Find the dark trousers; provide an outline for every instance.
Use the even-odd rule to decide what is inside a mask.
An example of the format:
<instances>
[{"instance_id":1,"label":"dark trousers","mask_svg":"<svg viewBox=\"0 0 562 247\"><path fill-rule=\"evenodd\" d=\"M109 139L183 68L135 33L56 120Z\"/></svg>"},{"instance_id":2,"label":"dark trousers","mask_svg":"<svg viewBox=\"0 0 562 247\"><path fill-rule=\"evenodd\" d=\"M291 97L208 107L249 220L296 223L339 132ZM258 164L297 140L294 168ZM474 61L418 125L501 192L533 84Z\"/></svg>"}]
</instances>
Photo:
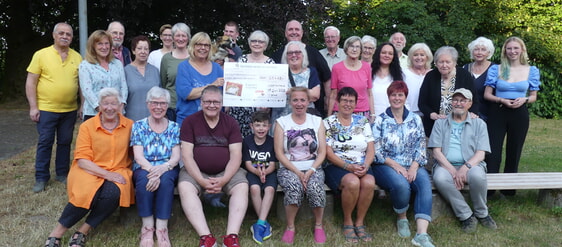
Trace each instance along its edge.
<instances>
[{"instance_id":1,"label":"dark trousers","mask_svg":"<svg viewBox=\"0 0 562 247\"><path fill-rule=\"evenodd\" d=\"M50 164L53 145L56 137L57 141L56 157L55 161L56 167L56 176L67 176L69 171L70 159L70 151L74 128L77 116L77 111L59 113L44 111L40 111L40 117L36 127L39 134L36 154L35 171L36 169L35 175L36 181L48 181L50 178Z\"/></svg>"},{"instance_id":2,"label":"dark trousers","mask_svg":"<svg viewBox=\"0 0 562 247\"><path fill-rule=\"evenodd\" d=\"M102 185L95 194L89 209L77 207L69 202L64 209L58 222L65 227L70 228L84 217L89 211L90 213L84 222L94 228L97 227L101 222L112 214L119 205L120 199L120 190L118 186L112 182L105 180Z\"/></svg>"},{"instance_id":3,"label":"dark trousers","mask_svg":"<svg viewBox=\"0 0 562 247\"><path fill-rule=\"evenodd\" d=\"M488 173L499 173L502 157L502 152L504 140L506 136L506 156L505 160L504 173L517 173L520 159L523 147L529 127L529 113L526 104L516 109L508 108L499 104L490 104L489 117L487 123L491 149L491 153L486 156L486 160ZM515 195L515 190L504 190L501 194L508 195Z\"/></svg>"}]
</instances>

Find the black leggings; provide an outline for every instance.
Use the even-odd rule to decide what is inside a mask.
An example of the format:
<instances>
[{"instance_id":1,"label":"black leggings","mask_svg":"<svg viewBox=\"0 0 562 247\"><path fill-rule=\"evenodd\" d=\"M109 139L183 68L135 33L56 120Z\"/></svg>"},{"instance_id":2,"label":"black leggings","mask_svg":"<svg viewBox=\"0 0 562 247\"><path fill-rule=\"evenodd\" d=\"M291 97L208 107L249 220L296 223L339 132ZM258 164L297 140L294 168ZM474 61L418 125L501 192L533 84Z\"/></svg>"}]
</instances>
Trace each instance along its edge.
<instances>
[{"instance_id":1,"label":"black leggings","mask_svg":"<svg viewBox=\"0 0 562 247\"><path fill-rule=\"evenodd\" d=\"M502 157L502 152L504 140L506 136L506 155L505 160L504 173L517 173L519 162L529 126L529 113L525 104L516 109L508 108L499 104L490 104L489 117L487 124L491 150L490 154L486 156L486 160L488 173L499 173ZM504 190L501 194L508 195L515 195L515 190Z\"/></svg>"},{"instance_id":2,"label":"black leggings","mask_svg":"<svg viewBox=\"0 0 562 247\"><path fill-rule=\"evenodd\" d=\"M89 211L90 213L86 220L87 224L94 228L100 224L104 220L112 214L119 205L120 199L120 188L112 182L105 180L102 185L95 194L89 209L82 208L74 206L69 202L64 209L60 218L59 219L59 223L65 227L70 228L84 217Z\"/></svg>"}]
</instances>

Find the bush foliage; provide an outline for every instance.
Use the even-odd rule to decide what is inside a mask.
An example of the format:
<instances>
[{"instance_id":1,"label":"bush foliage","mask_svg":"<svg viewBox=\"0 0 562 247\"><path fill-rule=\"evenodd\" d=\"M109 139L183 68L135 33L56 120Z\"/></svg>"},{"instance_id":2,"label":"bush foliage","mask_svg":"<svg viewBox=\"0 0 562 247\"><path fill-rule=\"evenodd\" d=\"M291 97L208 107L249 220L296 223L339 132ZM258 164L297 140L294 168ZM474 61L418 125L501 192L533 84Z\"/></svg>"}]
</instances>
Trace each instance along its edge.
<instances>
[{"instance_id":1,"label":"bush foliage","mask_svg":"<svg viewBox=\"0 0 562 247\"><path fill-rule=\"evenodd\" d=\"M337 26L341 31L342 41L349 36L369 34L377 38L380 42L387 41L392 32L401 31L406 35L409 45L419 42L425 42L434 50L444 45L454 46L460 52L459 65L470 62L467 45L478 36L484 36L493 40L497 49L508 36L519 36L525 40L532 63L541 69L542 85L538 101L530 107L532 113L538 117L558 118L562 116L562 99L560 95L562 84L562 3L558 0L393 0L290 0L284 1L262 0L224 0L204 1L182 0L137 0L125 5L123 1L101 0L88 2L88 20L89 32L98 29L105 29L111 20L120 20L125 23L127 34L125 44L129 44L131 38L140 34L150 35L155 48L160 44L155 33L163 23L186 22L192 29L192 33L203 31L210 33L213 38L220 35L225 22L233 20L241 25L241 39L238 43L248 50L246 38L253 30L260 29L270 35L271 43L266 53L270 53L285 44L284 29L286 21L293 19L303 21L306 42L320 48L324 46L322 31L328 25ZM0 69L0 97L20 94L24 91L21 82L25 80L25 68L35 50L52 43L50 32L55 22L66 21L78 30L78 1L66 0L45 0L37 1L1 0L7 9L0 14ZM496 50L492 60L499 63L500 49ZM76 31L73 46L77 48L79 36Z\"/></svg>"},{"instance_id":2,"label":"bush foliage","mask_svg":"<svg viewBox=\"0 0 562 247\"><path fill-rule=\"evenodd\" d=\"M485 36L495 42L496 50L492 60L498 64L503 41L511 36L518 36L525 40L531 63L541 68L541 80L542 84L538 101L530 106L530 110L533 115L546 118L560 118L562 114L562 42L562 7L560 1L546 0L478 0L474 1L456 0L387 1L379 0L372 1L364 0L334 0L335 6L329 12L331 19L326 21L324 25L334 25L341 29L342 39L354 35L368 34L374 36L380 42L386 42L392 33L399 31L405 34L408 42L405 51L411 45L418 42L423 42L429 45L433 51L442 46L446 45L455 47L459 52L459 66L470 62L467 45L478 36ZM322 46L320 42L316 45Z\"/></svg>"}]
</instances>

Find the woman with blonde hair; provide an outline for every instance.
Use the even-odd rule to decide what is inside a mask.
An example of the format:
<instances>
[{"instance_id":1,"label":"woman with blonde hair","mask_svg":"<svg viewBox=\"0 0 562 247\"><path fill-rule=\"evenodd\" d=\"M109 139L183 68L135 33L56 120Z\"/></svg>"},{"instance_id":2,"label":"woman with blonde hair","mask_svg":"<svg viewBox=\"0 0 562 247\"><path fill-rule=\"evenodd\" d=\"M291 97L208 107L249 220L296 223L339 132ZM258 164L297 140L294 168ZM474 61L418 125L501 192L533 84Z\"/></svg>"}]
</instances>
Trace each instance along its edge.
<instances>
[{"instance_id":1,"label":"woman with blonde hair","mask_svg":"<svg viewBox=\"0 0 562 247\"><path fill-rule=\"evenodd\" d=\"M418 102L420 90L423 81L425 76L431 69L431 64L433 61L433 55L429 47L424 43L416 43L409 49L408 54L408 67L404 71L404 80L408 87L409 91L409 95L406 101L406 106L410 111L415 113L421 116L423 115L420 110L418 106Z\"/></svg>"},{"instance_id":2,"label":"woman with blonde hair","mask_svg":"<svg viewBox=\"0 0 562 247\"><path fill-rule=\"evenodd\" d=\"M84 100L82 107L84 121L96 115L99 111L99 104L97 96L101 89L110 87L115 88L119 91L122 100L119 109L121 113L128 97L128 89L123 65L119 60L114 58L112 50L112 38L110 34L102 30L95 30L89 37L87 43L85 60L81 62L79 69L79 79L80 87Z\"/></svg>"},{"instance_id":3,"label":"woman with blonde hair","mask_svg":"<svg viewBox=\"0 0 562 247\"><path fill-rule=\"evenodd\" d=\"M187 49L189 53L190 59L180 63L177 70L176 85L176 92L178 97L177 106L177 115L176 122L181 126L184 118L198 111L200 104L200 100L203 89L209 85L214 85L222 89L224 82L223 71L219 64L211 61L211 40L209 35L203 32L199 32L192 37Z\"/></svg>"},{"instance_id":4,"label":"woman with blonde hair","mask_svg":"<svg viewBox=\"0 0 562 247\"><path fill-rule=\"evenodd\" d=\"M486 161L489 173L498 173L502 158L502 152L504 139L507 134L506 151L506 158L505 162L504 173L517 173L519 162L529 125L529 113L526 104L535 102L537 99L537 92L541 83L539 70L536 66L529 66L527 51L525 44L522 39L515 37L510 37L504 42L501 53L501 64L492 66L489 70L485 85L484 98L492 103L489 110L488 129L490 140L491 153L486 157ZM500 192L505 196L511 196L515 195L515 190L505 190ZM493 190L489 195L493 195Z\"/></svg>"}]
</instances>

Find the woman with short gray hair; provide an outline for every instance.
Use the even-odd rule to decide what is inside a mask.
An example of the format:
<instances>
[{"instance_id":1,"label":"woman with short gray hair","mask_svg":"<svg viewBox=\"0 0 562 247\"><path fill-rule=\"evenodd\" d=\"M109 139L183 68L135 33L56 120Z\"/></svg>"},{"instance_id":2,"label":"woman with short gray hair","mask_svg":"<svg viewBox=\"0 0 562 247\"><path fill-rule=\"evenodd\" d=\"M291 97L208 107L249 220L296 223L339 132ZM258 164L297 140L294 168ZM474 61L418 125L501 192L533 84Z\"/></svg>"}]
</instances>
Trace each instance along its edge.
<instances>
[{"instance_id":1,"label":"woman with short gray hair","mask_svg":"<svg viewBox=\"0 0 562 247\"><path fill-rule=\"evenodd\" d=\"M171 101L168 107L167 113L167 117L169 120L176 121L176 105L177 101L176 86L176 77L178 69L178 65L189 58L189 54L187 50L187 46L191 38L190 28L184 23L179 22L172 26L172 36L174 43L174 47L172 51L163 55L160 67L160 75L161 87L169 91L171 97Z\"/></svg>"},{"instance_id":2,"label":"woman with short gray hair","mask_svg":"<svg viewBox=\"0 0 562 247\"><path fill-rule=\"evenodd\" d=\"M180 150L179 133L180 133L178 124L166 118L166 111L170 102L170 96L168 91L159 87L153 87L146 93L146 106L150 112L149 116L135 122L132 127L130 143L133 149L134 161L132 169L138 213L142 220L142 225L140 237L140 246L154 246L153 236L155 232L158 240L158 246L171 246L168 234L167 224L170 217L174 194L174 189L177 182L179 171Z\"/></svg>"},{"instance_id":3,"label":"woman with short gray hair","mask_svg":"<svg viewBox=\"0 0 562 247\"><path fill-rule=\"evenodd\" d=\"M470 73L474 79L474 86L477 93L475 95L479 102L480 102L480 106L477 113L486 122L488 118L488 111L489 105L488 101L484 100L484 94L485 88L484 84L487 77L488 70L494 63L490 61L491 58L494 53L495 49L493 43L490 39L483 37L478 37L477 39L469 43L468 48L470 53L470 57L474 62L467 64L462 67Z\"/></svg>"},{"instance_id":4,"label":"woman with short gray hair","mask_svg":"<svg viewBox=\"0 0 562 247\"><path fill-rule=\"evenodd\" d=\"M362 45L363 47L361 56L361 60L370 64L371 64L373 60L373 56L377 45L377 40L373 37L369 35L364 35L361 39Z\"/></svg>"},{"instance_id":5,"label":"woman with short gray hair","mask_svg":"<svg viewBox=\"0 0 562 247\"><path fill-rule=\"evenodd\" d=\"M333 112L339 111L339 104L336 104L338 91L345 87L351 87L357 92L356 105L354 112L371 120L375 120L369 115L374 114L374 108L373 97L371 89L373 85L371 79L371 67L369 63L360 60L363 47L362 48L361 38L357 36L351 36L345 40L343 49L347 57L341 62L335 64L332 69L331 85L330 86L331 90L328 107L328 115L332 115Z\"/></svg>"},{"instance_id":6,"label":"woman with short gray hair","mask_svg":"<svg viewBox=\"0 0 562 247\"><path fill-rule=\"evenodd\" d=\"M299 41L290 41L285 47L282 56L281 63L289 65L289 82L286 88L291 88L296 86L308 88L308 93L310 98L308 107L310 111L315 111L313 102L316 102L320 96L320 81L318 71L313 67L309 67L308 55L305 46L305 44ZM284 108L272 108L272 120L274 121L280 117L288 114L292 111L288 101Z\"/></svg>"},{"instance_id":7,"label":"woman with short gray hair","mask_svg":"<svg viewBox=\"0 0 562 247\"><path fill-rule=\"evenodd\" d=\"M268 35L264 32L260 30L256 30L249 35L248 42L249 46L251 50L251 53L242 55L237 62L244 63L258 63L273 64L275 63L273 59L263 54L267 48L269 43L269 39ZM250 126L251 121L251 117L257 109L254 107L227 107L227 113L231 116L236 119L240 126L242 135L244 137L251 135L252 133ZM261 110L270 111L266 108Z\"/></svg>"},{"instance_id":8,"label":"woman with short gray hair","mask_svg":"<svg viewBox=\"0 0 562 247\"><path fill-rule=\"evenodd\" d=\"M454 91L459 88L465 88L469 90L475 95L474 84L474 80L470 74L465 70L457 66L458 52L454 47L448 46L443 46L436 51L434 56L436 68L426 74L421 87L418 102L418 106L423 115L423 123L426 136L430 136L433 126L435 120L445 118L452 110L451 100ZM478 108L478 100L474 98L473 105L470 109L471 112L476 112Z\"/></svg>"},{"instance_id":9,"label":"woman with short gray hair","mask_svg":"<svg viewBox=\"0 0 562 247\"><path fill-rule=\"evenodd\" d=\"M129 155L129 142L133 121L125 117L121 113L122 94L115 88L105 87L97 93L99 112L88 120L81 124L76 139L76 145L73 162L69 171L67 183L68 202L62 212L57 224L48 237L45 246L61 246L61 238L67 230L71 228L85 216L85 220L70 237L68 246L85 246L87 236L91 229L96 227L113 214L118 207L128 207L134 203L133 187L132 182L131 159Z\"/></svg>"}]
</instances>

